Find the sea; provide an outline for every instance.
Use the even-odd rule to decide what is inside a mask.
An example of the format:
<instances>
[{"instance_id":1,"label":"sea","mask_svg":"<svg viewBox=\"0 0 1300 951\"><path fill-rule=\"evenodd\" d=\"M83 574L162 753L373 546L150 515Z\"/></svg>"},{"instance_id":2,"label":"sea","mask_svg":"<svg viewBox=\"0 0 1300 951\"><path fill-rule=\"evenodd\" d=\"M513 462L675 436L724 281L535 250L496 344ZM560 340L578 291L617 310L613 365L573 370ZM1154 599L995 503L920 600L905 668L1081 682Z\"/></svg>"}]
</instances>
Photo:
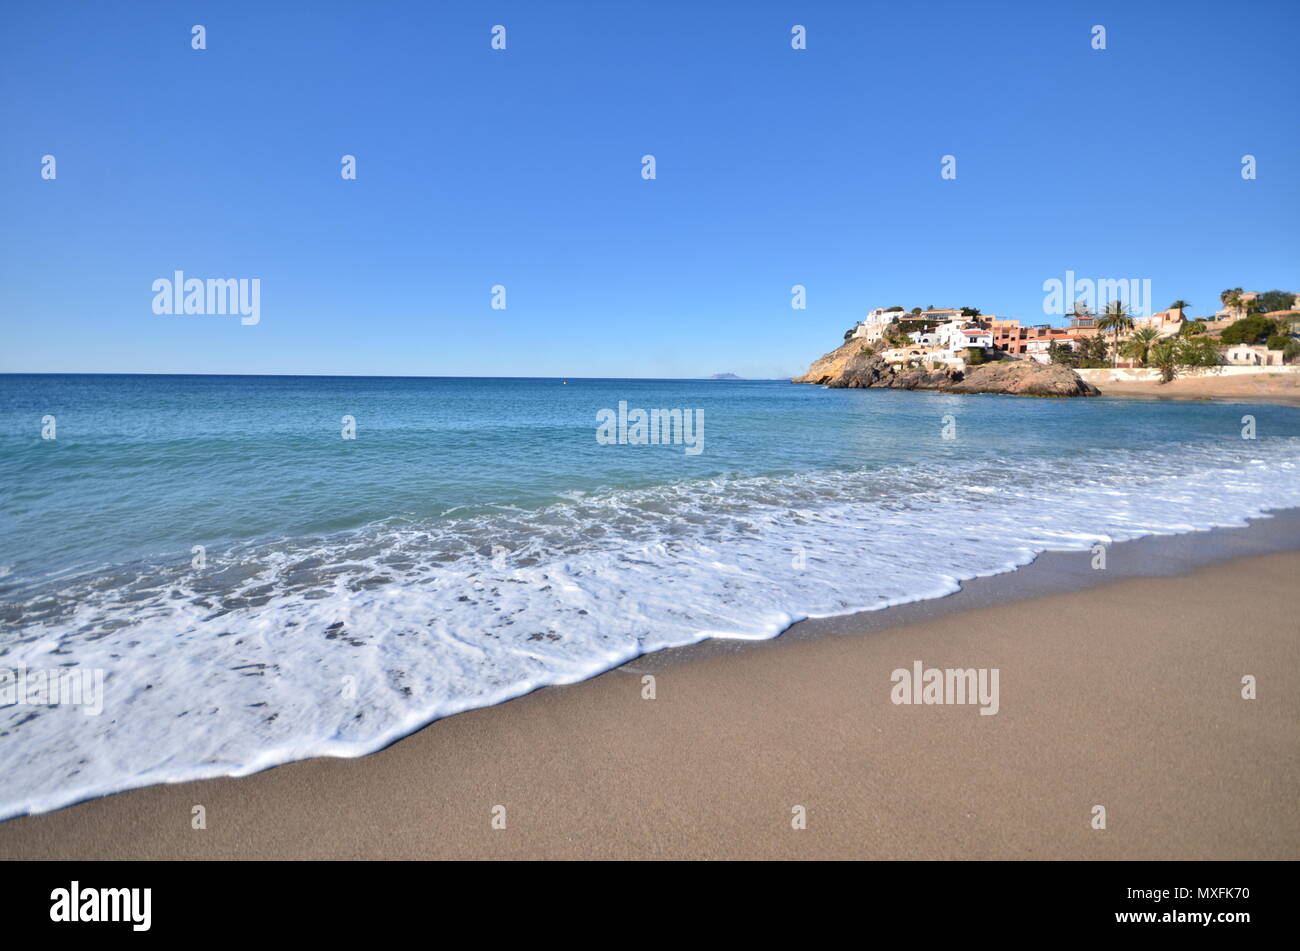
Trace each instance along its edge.
<instances>
[{"instance_id":1,"label":"sea","mask_svg":"<svg viewBox=\"0 0 1300 951\"><path fill-rule=\"evenodd\" d=\"M1093 550L1136 537L1207 531L1300 505L1300 410L1259 404L958 395L887 390L837 390L778 381L0 374L0 819L148 784L244 774L305 757L365 755L441 717L505 701L545 685L576 683L649 652L711 638L772 639L799 619L866 611L954 593L965 580L1016 570L1047 550ZM74 672L88 696L18 691ZM658 444L639 440L647 417L663 424Z\"/></svg>"}]
</instances>

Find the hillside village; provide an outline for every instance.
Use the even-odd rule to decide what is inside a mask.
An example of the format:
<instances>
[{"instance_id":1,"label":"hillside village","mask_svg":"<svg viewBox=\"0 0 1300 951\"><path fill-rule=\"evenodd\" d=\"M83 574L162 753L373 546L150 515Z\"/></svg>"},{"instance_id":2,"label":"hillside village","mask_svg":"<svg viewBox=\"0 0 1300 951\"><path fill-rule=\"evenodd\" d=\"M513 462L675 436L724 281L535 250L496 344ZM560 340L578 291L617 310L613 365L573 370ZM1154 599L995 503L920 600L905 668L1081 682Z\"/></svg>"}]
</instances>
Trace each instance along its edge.
<instances>
[{"instance_id":1,"label":"hillside village","mask_svg":"<svg viewBox=\"0 0 1300 951\"><path fill-rule=\"evenodd\" d=\"M1033 361L1079 369L1111 367L1156 368L1167 381L1183 368L1220 366L1271 367L1300 362L1300 295L1280 291L1246 292L1236 287L1220 294L1221 307L1212 317L1196 318L1189 315L1190 303L1178 300L1165 310L1148 316L1134 316L1122 302L1111 302L1099 314L1077 304L1067 326L1023 325L1019 320L983 314L976 308L916 308L909 312L900 307L876 308L844 335L845 342L861 340L861 355L876 355L895 369L918 369L953 374L992 361Z\"/></svg>"}]
</instances>

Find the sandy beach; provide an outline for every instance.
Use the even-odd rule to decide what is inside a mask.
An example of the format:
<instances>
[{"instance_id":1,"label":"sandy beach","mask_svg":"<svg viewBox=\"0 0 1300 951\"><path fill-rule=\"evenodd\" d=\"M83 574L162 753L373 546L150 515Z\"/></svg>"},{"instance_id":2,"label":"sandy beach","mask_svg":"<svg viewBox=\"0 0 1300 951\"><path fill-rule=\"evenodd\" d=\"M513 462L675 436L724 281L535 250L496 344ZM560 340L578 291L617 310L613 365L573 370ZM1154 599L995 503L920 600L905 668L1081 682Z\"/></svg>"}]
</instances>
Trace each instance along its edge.
<instances>
[{"instance_id":1,"label":"sandy beach","mask_svg":"<svg viewBox=\"0 0 1300 951\"><path fill-rule=\"evenodd\" d=\"M1177 400L1222 400L1271 403L1300 406L1300 373L1221 376L1210 374L1178 377L1168 383L1145 381L1096 382L1102 396L1112 396Z\"/></svg>"},{"instance_id":2,"label":"sandy beach","mask_svg":"<svg viewBox=\"0 0 1300 951\"><path fill-rule=\"evenodd\" d=\"M1024 583L1040 565L976 583L952 598L864 615L804 622L773 642L713 642L645 657L593 680L444 719L369 757L301 761L247 777L144 788L0 824L0 857L8 859L473 858L1300 859L1300 747L1295 738L1300 719L1300 642L1289 592L1300 569L1300 551L1275 551L1203 565L1185 576L1099 578L1081 554L1045 556L1039 587L1077 588L1085 573L1091 588L1025 595ZM996 716L971 705L902 705L891 702L891 672L921 661L926 667L999 669L1000 695ZM1129 548L1147 573L1166 574L1205 546L1204 533L1158 547ZM1258 677L1258 699L1242 699L1244 675ZM1295 530L1295 518L1271 523L1275 539ZM205 808L207 829L190 828L195 805ZM1106 829L1091 828L1096 805L1106 808ZM791 828L795 806L806 809L806 829ZM505 806L505 829L492 828L496 806ZM655 677L655 699L643 699L645 676ZM1228 534L1227 551L1247 533Z\"/></svg>"}]
</instances>

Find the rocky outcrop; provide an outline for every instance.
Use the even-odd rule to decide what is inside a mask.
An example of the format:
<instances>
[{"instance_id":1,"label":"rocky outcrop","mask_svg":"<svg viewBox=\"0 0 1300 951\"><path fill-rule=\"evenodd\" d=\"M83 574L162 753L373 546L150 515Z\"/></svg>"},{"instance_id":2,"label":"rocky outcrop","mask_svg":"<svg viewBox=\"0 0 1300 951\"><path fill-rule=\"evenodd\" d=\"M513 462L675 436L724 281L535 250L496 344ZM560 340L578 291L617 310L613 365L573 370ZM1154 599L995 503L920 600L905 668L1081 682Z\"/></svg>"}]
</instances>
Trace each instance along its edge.
<instances>
[{"instance_id":1,"label":"rocky outcrop","mask_svg":"<svg viewBox=\"0 0 1300 951\"><path fill-rule=\"evenodd\" d=\"M941 388L948 392L961 393L997 393L1049 397L1098 396L1099 389L1085 381L1069 367L1057 364L1045 364L1030 360L1008 361L977 365L966 372L963 379Z\"/></svg>"},{"instance_id":2,"label":"rocky outcrop","mask_svg":"<svg viewBox=\"0 0 1300 951\"><path fill-rule=\"evenodd\" d=\"M813 362L807 373L794 379L794 383L829 384L850 372L866 368L875 358L865 346L860 339L850 339L841 346ZM869 382L857 385L871 385Z\"/></svg>"},{"instance_id":3,"label":"rocky outcrop","mask_svg":"<svg viewBox=\"0 0 1300 951\"><path fill-rule=\"evenodd\" d=\"M1007 360L971 367L966 372L895 368L864 347L860 340L851 340L835 350L814 361L807 372L791 382L821 384L835 388L884 388L933 390L957 393L993 393L1053 397L1096 396L1100 392L1068 367L1029 360Z\"/></svg>"}]
</instances>

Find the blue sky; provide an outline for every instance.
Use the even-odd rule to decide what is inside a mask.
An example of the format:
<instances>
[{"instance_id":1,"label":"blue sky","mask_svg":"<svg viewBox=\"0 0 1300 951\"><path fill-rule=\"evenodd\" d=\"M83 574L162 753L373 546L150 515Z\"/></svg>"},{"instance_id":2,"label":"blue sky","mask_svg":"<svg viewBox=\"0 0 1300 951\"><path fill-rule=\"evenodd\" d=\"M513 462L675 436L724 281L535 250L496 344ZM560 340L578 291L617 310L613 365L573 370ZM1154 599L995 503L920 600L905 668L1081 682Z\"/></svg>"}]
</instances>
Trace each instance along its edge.
<instances>
[{"instance_id":1,"label":"blue sky","mask_svg":"<svg viewBox=\"0 0 1300 951\"><path fill-rule=\"evenodd\" d=\"M1182 296L1207 313L1224 287L1300 290L1300 2L1105 2L947 3L771 2L531 3L13 3L0 6L0 322L0 372L207 372L556 376L779 376L799 372L873 306L965 306L1042 323L1043 282L1054 277L1150 278L1158 306ZM189 277L260 278L261 323L242 327L237 317L155 316L151 283L180 269ZM357 156L357 181L340 178L341 155ZM791 25L807 26L808 49L791 50ZM807 310L790 308L791 285L807 286ZM490 49L492 25L507 26L507 50ZM207 50L191 50L191 25L207 27ZM492 285L507 287L507 310L490 309ZM642 180L640 157L655 154L658 179ZM1242 155L1256 155L1258 179L1241 179ZM940 178L942 155L957 156L957 179ZM1092 25L1106 26L1107 50L1090 48ZM57 180L40 178L44 154L57 157Z\"/></svg>"}]
</instances>

